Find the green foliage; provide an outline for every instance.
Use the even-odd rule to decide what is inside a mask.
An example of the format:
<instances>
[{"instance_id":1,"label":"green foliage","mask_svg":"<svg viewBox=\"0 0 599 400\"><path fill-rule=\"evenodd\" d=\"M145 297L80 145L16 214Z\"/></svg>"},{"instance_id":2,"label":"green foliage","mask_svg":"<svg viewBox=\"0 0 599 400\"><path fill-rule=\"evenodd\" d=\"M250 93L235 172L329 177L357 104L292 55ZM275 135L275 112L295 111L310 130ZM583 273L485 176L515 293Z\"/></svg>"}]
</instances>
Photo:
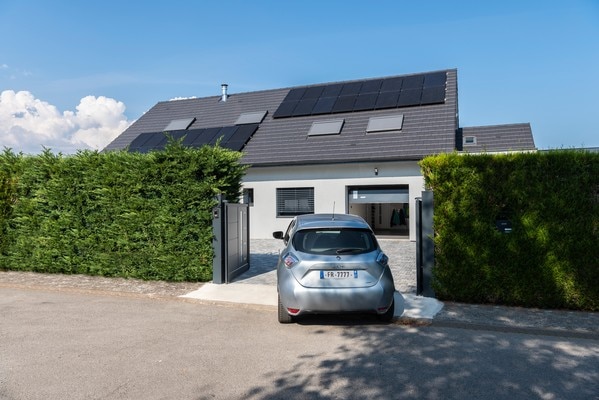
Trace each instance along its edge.
<instances>
[{"instance_id":1,"label":"green foliage","mask_svg":"<svg viewBox=\"0 0 599 400\"><path fill-rule=\"evenodd\" d=\"M488 303L555 308L599 310L599 153L569 150L501 155L468 155L448 154L425 158L421 163L426 186L434 191L435 266L434 277L435 290L440 298L465 302ZM512 234L501 233L496 227L497 219L508 219L512 225Z\"/></svg>"},{"instance_id":2,"label":"green foliage","mask_svg":"<svg viewBox=\"0 0 599 400\"><path fill-rule=\"evenodd\" d=\"M238 163L241 154L218 147L184 148L179 142L171 142L164 151L145 154L118 152L103 153L83 151L71 156L54 155L48 149L38 156L16 155L7 150L0 157L0 267L5 269L128 277L157 280L182 281L206 281L212 278L212 229L211 210L216 203L215 195L221 193L228 199L238 199L245 168Z\"/></svg>"}]
</instances>

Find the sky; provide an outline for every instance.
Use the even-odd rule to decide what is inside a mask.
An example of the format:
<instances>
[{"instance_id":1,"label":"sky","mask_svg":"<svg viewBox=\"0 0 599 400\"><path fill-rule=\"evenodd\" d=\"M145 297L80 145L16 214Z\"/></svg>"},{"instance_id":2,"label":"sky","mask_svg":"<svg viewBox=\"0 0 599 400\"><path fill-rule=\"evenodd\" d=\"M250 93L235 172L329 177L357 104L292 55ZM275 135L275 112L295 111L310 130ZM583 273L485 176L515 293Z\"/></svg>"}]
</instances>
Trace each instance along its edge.
<instances>
[{"instance_id":1,"label":"sky","mask_svg":"<svg viewBox=\"0 0 599 400\"><path fill-rule=\"evenodd\" d=\"M460 127L530 122L537 149L599 147L599 128L596 122L599 111L599 0L414 1L410 0L344 1L262 1L106 0L95 2L72 0L0 0L0 149L9 148L16 152L36 154L47 148L67 155L83 149L101 149L158 102L170 99L219 95L221 82L229 84L229 94L294 86L425 72L457 68L459 121Z\"/></svg>"}]
</instances>

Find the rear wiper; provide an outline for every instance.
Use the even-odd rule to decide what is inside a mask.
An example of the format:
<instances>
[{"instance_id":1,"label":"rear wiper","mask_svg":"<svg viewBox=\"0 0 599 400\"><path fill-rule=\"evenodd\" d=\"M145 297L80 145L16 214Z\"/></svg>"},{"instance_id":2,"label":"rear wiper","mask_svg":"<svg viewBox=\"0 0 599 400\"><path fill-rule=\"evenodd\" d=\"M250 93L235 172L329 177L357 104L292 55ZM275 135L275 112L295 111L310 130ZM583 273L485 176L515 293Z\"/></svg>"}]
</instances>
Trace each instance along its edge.
<instances>
[{"instance_id":1,"label":"rear wiper","mask_svg":"<svg viewBox=\"0 0 599 400\"><path fill-rule=\"evenodd\" d=\"M360 248L340 248L342 249L337 249L336 252L337 254L348 253L360 251L363 250Z\"/></svg>"}]
</instances>

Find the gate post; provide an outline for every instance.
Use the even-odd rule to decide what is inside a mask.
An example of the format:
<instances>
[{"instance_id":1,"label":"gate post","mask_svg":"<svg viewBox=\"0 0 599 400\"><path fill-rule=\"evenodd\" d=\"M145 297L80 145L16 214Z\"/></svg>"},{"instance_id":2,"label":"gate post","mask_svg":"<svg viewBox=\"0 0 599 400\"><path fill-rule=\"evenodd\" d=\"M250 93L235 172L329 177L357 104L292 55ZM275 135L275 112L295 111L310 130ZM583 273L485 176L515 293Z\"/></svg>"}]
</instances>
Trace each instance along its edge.
<instances>
[{"instance_id":1,"label":"gate post","mask_svg":"<svg viewBox=\"0 0 599 400\"><path fill-rule=\"evenodd\" d=\"M416 199L416 251L417 273L417 295L421 295L427 297L436 297L432 285L434 260L433 221L433 191L422 191L422 197Z\"/></svg>"},{"instance_id":2,"label":"gate post","mask_svg":"<svg viewBox=\"0 0 599 400\"><path fill-rule=\"evenodd\" d=\"M213 235L213 250L214 254L213 263L213 283L218 284L226 283L225 258L225 254L226 248L225 244L226 240L226 235L225 231L226 223L225 201L222 199L222 195L218 194L217 197L218 204L213 209L212 221Z\"/></svg>"}]
</instances>

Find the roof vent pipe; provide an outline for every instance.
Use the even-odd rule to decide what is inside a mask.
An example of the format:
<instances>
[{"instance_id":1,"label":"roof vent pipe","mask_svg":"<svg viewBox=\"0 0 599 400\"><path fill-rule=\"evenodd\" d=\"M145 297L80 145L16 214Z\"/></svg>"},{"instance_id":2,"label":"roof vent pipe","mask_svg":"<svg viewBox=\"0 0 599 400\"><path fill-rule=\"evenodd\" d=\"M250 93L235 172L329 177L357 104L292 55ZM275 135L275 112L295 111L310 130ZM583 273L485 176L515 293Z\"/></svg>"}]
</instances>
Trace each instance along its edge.
<instances>
[{"instance_id":1,"label":"roof vent pipe","mask_svg":"<svg viewBox=\"0 0 599 400\"><path fill-rule=\"evenodd\" d=\"M226 102L227 100L228 95L227 92L228 85L226 84L221 84L222 94L221 101Z\"/></svg>"}]
</instances>

